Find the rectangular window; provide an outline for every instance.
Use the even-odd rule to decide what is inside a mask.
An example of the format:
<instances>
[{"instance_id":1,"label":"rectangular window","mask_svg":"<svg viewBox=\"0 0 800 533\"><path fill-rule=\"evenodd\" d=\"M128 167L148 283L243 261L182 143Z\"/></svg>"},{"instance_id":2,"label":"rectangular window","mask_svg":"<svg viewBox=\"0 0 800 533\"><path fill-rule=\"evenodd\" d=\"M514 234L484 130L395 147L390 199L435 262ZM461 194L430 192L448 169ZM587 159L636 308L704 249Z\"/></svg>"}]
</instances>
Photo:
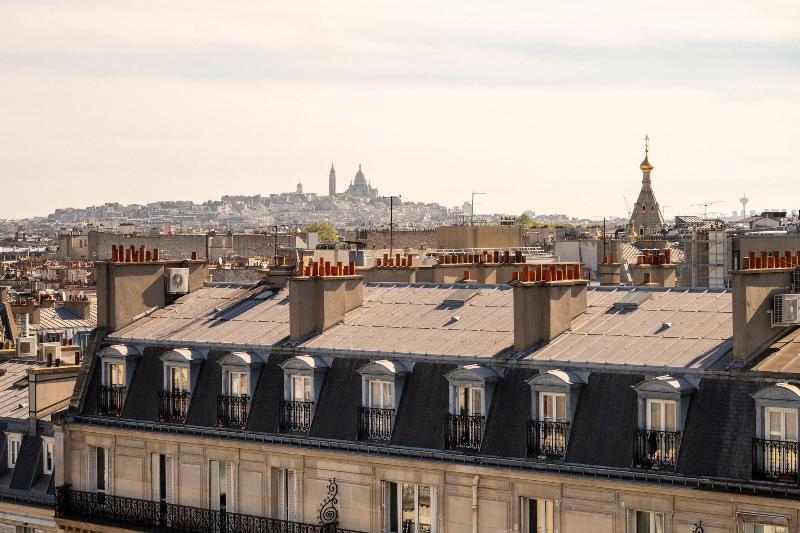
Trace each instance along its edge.
<instances>
[{"instance_id":1,"label":"rectangular window","mask_svg":"<svg viewBox=\"0 0 800 533\"><path fill-rule=\"evenodd\" d=\"M273 470L273 488L274 494L273 500L276 506L276 515L279 520L292 521L298 521L297 510L297 474L296 470L278 468Z\"/></svg>"},{"instance_id":2,"label":"rectangular window","mask_svg":"<svg viewBox=\"0 0 800 533\"><path fill-rule=\"evenodd\" d=\"M368 382L368 403L367 407L382 409L393 409L392 393L393 383L386 381L380 381L374 380Z\"/></svg>"},{"instance_id":3,"label":"rectangular window","mask_svg":"<svg viewBox=\"0 0 800 533\"><path fill-rule=\"evenodd\" d=\"M170 392L189 392L189 369L186 367L181 367L173 366L169 367L170 385Z\"/></svg>"},{"instance_id":4,"label":"rectangular window","mask_svg":"<svg viewBox=\"0 0 800 533\"><path fill-rule=\"evenodd\" d=\"M152 484L151 496L153 501L168 503L174 503L174 483L173 460L172 456L163 454L151 454L151 486Z\"/></svg>"},{"instance_id":5,"label":"rectangular window","mask_svg":"<svg viewBox=\"0 0 800 533\"><path fill-rule=\"evenodd\" d=\"M109 450L103 447L89 446L88 466L89 492L107 493L109 488L108 486L109 478Z\"/></svg>"},{"instance_id":6,"label":"rectangular window","mask_svg":"<svg viewBox=\"0 0 800 533\"><path fill-rule=\"evenodd\" d=\"M566 395L562 393L539 392L539 420L543 421L562 422L566 421Z\"/></svg>"},{"instance_id":7,"label":"rectangular window","mask_svg":"<svg viewBox=\"0 0 800 533\"><path fill-rule=\"evenodd\" d=\"M765 438L769 440L788 441L798 441L798 416L797 409L791 408L784 408L766 407L764 416L765 424Z\"/></svg>"},{"instance_id":8,"label":"rectangular window","mask_svg":"<svg viewBox=\"0 0 800 533\"><path fill-rule=\"evenodd\" d=\"M744 528L744 533L788 533L788 528L784 526L774 525L761 524L755 523L749 522L751 523L745 523Z\"/></svg>"},{"instance_id":9,"label":"rectangular window","mask_svg":"<svg viewBox=\"0 0 800 533\"><path fill-rule=\"evenodd\" d=\"M647 399L647 425L646 429L650 431L677 432L676 403L674 400L669 400Z\"/></svg>"},{"instance_id":10,"label":"rectangular window","mask_svg":"<svg viewBox=\"0 0 800 533\"><path fill-rule=\"evenodd\" d=\"M249 377L247 372L243 372L227 371L227 379L225 383L226 387L225 394L232 396L240 396L249 395Z\"/></svg>"},{"instance_id":11,"label":"rectangular window","mask_svg":"<svg viewBox=\"0 0 800 533\"><path fill-rule=\"evenodd\" d=\"M458 386L456 387L457 401L457 410L456 414L468 416L482 416L482 388L476 387L470 387Z\"/></svg>"},{"instance_id":12,"label":"rectangular window","mask_svg":"<svg viewBox=\"0 0 800 533\"><path fill-rule=\"evenodd\" d=\"M213 510L224 510L228 512L234 512L234 495L235 487L234 464L227 462L213 460L209 462L209 484L210 505Z\"/></svg>"},{"instance_id":13,"label":"rectangular window","mask_svg":"<svg viewBox=\"0 0 800 533\"><path fill-rule=\"evenodd\" d=\"M106 384L109 386L124 386L125 383L124 378L124 364L117 362L109 362L105 364L105 372Z\"/></svg>"},{"instance_id":14,"label":"rectangular window","mask_svg":"<svg viewBox=\"0 0 800 533\"><path fill-rule=\"evenodd\" d=\"M390 533L430 533L435 532L435 492L432 486L404 483L384 482L383 486L384 498L384 519L386 531Z\"/></svg>"},{"instance_id":15,"label":"rectangular window","mask_svg":"<svg viewBox=\"0 0 800 533\"><path fill-rule=\"evenodd\" d=\"M22 440L22 436L17 434L11 434L7 436L8 454L8 468L12 469L15 467L19 454L21 448Z\"/></svg>"},{"instance_id":16,"label":"rectangular window","mask_svg":"<svg viewBox=\"0 0 800 533\"><path fill-rule=\"evenodd\" d=\"M522 498L522 503L521 507L522 513L523 533L554 533L554 504L553 500L541 499L534 499Z\"/></svg>"},{"instance_id":17,"label":"rectangular window","mask_svg":"<svg viewBox=\"0 0 800 533\"><path fill-rule=\"evenodd\" d=\"M307 402L313 402L313 376L295 374L291 376L291 382L290 401Z\"/></svg>"},{"instance_id":18,"label":"rectangular window","mask_svg":"<svg viewBox=\"0 0 800 533\"><path fill-rule=\"evenodd\" d=\"M627 533L664 533L664 517L662 513L636 510L628 510L627 515Z\"/></svg>"},{"instance_id":19,"label":"rectangular window","mask_svg":"<svg viewBox=\"0 0 800 533\"><path fill-rule=\"evenodd\" d=\"M43 439L43 470L44 474L52 474L54 466L54 444L53 440L49 439Z\"/></svg>"}]
</instances>

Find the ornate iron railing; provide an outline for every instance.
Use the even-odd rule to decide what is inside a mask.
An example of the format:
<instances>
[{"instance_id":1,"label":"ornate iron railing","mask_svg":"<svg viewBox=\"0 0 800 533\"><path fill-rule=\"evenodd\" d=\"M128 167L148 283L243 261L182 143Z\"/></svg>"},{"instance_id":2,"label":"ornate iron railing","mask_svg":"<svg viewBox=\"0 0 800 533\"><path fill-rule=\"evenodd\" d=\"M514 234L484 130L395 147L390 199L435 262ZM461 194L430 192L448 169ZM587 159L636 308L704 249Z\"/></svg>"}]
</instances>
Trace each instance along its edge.
<instances>
[{"instance_id":1,"label":"ornate iron railing","mask_svg":"<svg viewBox=\"0 0 800 533\"><path fill-rule=\"evenodd\" d=\"M224 426L245 427L248 413L249 399L249 395L219 395L217 399L217 418L219 426Z\"/></svg>"},{"instance_id":2,"label":"ornate iron railing","mask_svg":"<svg viewBox=\"0 0 800 533\"><path fill-rule=\"evenodd\" d=\"M787 441L760 439L753 439L753 455L752 462L754 478L785 483L798 483L798 455L800 449L797 441Z\"/></svg>"},{"instance_id":3,"label":"ornate iron railing","mask_svg":"<svg viewBox=\"0 0 800 533\"><path fill-rule=\"evenodd\" d=\"M190 396L189 391L162 391L159 393L160 403L160 408L159 415L161 421L184 422L188 411Z\"/></svg>"},{"instance_id":4,"label":"ornate iron railing","mask_svg":"<svg viewBox=\"0 0 800 533\"><path fill-rule=\"evenodd\" d=\"M292 401L282 401L281 405L280 428L281 432L302 433L307 433L310 428L313 416L314 406L314 402Z\"/></svg>"},{"instance_id":5,"label":"ornate iron railing","mask_svg":"<svg viewBox=\"0 0 800 533\"><path fill-rule=\"evenodd\" d=\"M484 417L480 416L447 414L446 417L446 447L452 449L456 448L460 449L479 450L481 445Z\"/></svg>"},{"instance_id":6,"label":"ornate iron railing","mask_svg":"<svg viewBox=\"0 0 800 533\"><path fill-rule=\"evenodd\" d=\"M338 528L337 524L319 525L288 521L188 506L73 490L68 486L56 487L56 518L78 520L84 522L122 527L130 527L149 531L191 533L359 533L354 531Z\"/></svg>"},{"instance_id":7,"label":"ornate iron railing","mask_svg":"<svg viewBox=\"0 0 800 533\"><path fill-rule=\"evenodd\" d=\"M413 520L403 520L402 525L402 533L431 533L432 529L431 525L423 524L415 524Z\"/></svg>"},{"instance_id":8,"label":"ornate iron railing","mask_svg":"<svg viewBox=\"0 0 800 533\"><path fill-rule=\"evenodd\" d=\"M359 419L358 432L358 440L365 441L388 442L391 437L395 413L395 409L390 409L359 407L358 410Z\"/></svg>"},{"instance_id":9,"label":"ornate iron railing","mask_svg":"<svg viewBox=\"0 0 800 533\"><path fill-rule=\"evenodd\" d=\"M680 436L680 432L657 431L636 429L634 433L634 457L633 466L638 468L661 469L674 469L677 463Z\"/></svg>"},{"instance_id":10,"label":"ornate iron railing","mask_svg":"<svg viewBox=\"0 0 800 533\"><path fill-rule=\"evenodd\" d=\"M568 440L569 424L566 422L531 420L528 426L528 456L532 458L538 458L544 460L561 460L565 457Z\"/></svg>"},{"instance_id":11,"label":"ornate iron railing","mask_svg":"<svg viewBox=\"0 0 800 533\"><path fill-rule=\"evenodd\" d=\"M97 399L97 414L108 416L121 416L126 387L118 385L112 385L108 386L100 386Z\"/></svg>"}]
</instances>

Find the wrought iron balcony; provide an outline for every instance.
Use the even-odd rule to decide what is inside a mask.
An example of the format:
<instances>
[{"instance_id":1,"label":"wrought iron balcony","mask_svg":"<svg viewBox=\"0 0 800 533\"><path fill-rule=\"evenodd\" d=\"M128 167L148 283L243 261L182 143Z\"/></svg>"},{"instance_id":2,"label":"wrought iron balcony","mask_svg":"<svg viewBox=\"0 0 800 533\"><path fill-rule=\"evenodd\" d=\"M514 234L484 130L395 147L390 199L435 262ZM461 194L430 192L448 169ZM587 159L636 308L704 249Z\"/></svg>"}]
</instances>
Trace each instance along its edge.
<instances>
[{"instance_id":1,"label":"wrought iron balcony","mask_svg":"<svg viewBox=\"0 0 800 533\"><path fill-rule=\"evenodd\" d=\"M634 457L633 466L637 468L644 468L658 470L676 468L681 434L679 432L657 431L636 429L634 433Z\"/></svg>"},{"instance_id":2,"label":"wrought iron balcony","mask_svg":"<svg viewBox=\"0 0 800 533\"><path fill-rule=\"evenodd\" d=\"M413 520L403 520L402 525L402 533L431 533L432 529L431 525L423 524L415 524Z\"/></svg>"},{"instance_id":3,"label":"wrought iron balcony","mask_svg":"<svg viewBox=\"0 0 800 533\"><path fill-rule=\"evenodd\" d=\"M97 414L109 416L119 416L121 415L126 389L124 386L117 385L103 386L98 389L97 406Z\"/></svg>"},{"instance_id":4,"label":"wrought iron balcony","mask_svg":"<svg viewBox=\"0 0 800 533\"><path fill-rule=\"evenodd\" d=\"M484 417L480 416L448 414L446 418L446 447L450 449L458 449L479 450L481 445Z\"/></svg>"},{"instance_id":5,"label":"wrought iron balcony","mask_svg":"<svg viewBox=\"0 0 800 533\"><path fill-rule=\"evenodd\" d=\"M273 519L249 515L186 506L161 502L135 499L98 493L72 490L69 486L56 487L56 519L73 520L87 523L108 525L114 527L137 529L148 531L190 533L261 533L265 532L296 533L358 533L353 531L338 528L336 524L326 525L319 525Z\"/></svg>"},{"instance_id":6,"label":"wrought iron balcony","mask_svg":"<svg viewBox=\"0 0 800 533\"><path fill-rule=\"evenodd\" d=\"M307 433L310 428L313 416L314 406L314 402L290 401L282 401L281 405L280 428L281 432L300 433Z\"/></svg>"},{"instance_id":7,"label":"wrought iron balcony","mask_svg":"<svg viewBox=\"0 0 800 533\"><path fill-rule=\"evenodd\" d=\"M160 407L159 416L161 421L170 422L184 422L188 411L190 396L189 391L163 391L159 393L160 401Z\"/></svg>"},{"instance_id":8,"label":"wrought iron balcony","mask_svg":"<svg viewBox=\"0 0 800 533\"><path fill-rule=\"evenodd\" d=\"M543 460L561 460L565 457L568 440L569 424L566 422L531 420L528 426L528 456L532 458L537 458Z\"/></svg>"},{"instance_id":9,"label":"wrought iron balcony","mask_svg":"<svg viewBox=\"0 0 800 533\"><path fill-rule=\"evenodd\" d=\"M386 442L390 441L395 413L395 409L390 409L359 407L358 410L359 419L358 432L358 440L365 441Z\"/></svg>"},{"instance_id":10,"label":"wrought iron balcony","mask_svg":"<svg viewBox=\"0 0 800 533\"><path fill-rule=\"evenodd\" d=\"M753 439L753 478L758 479L794 484L798 483L798 442L760 439Z\"/></svg>"},{"instance_id":11,"label":"wrought iron balcony","mask_svg":"<svg viewBox=\"0 0 800 533\"><path fill-rule=\"evenodd\" d=\"M218 395L217 404L218 426L244 427L246 423L248 413L249 399L249 395Z\"/></svg>"}]
</instances>

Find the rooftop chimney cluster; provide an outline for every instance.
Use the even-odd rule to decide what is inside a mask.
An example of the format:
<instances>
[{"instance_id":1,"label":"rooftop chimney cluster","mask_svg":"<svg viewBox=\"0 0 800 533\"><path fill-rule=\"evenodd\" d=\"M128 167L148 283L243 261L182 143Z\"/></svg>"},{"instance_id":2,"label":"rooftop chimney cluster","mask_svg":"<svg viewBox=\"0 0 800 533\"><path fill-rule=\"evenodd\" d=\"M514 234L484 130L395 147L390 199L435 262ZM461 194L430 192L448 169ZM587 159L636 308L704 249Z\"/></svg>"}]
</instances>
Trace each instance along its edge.
<instances>
[{"instance_id":1,"label":"rooftop chimney cluster","mask_svg":"<svg viewBox=\"0 0 800 533\"><path fill-rule=\"evenodd\" d=\"M304 277L331 277L350 276L355 275L355 263L351 261L348 265L345 265L341 262L332 265L330 261L326 261L321 258L317 261L314 261L309 265L304 266L302 273Z\"/></svg>"},{"instance_id":2,"label":"rooftop chimney cluster","mask_svg":"<svg viewBox=\"0 0 800 533\"><path fill-rule=\"evenodd\" d=\"M743 258L742 263L742 270L760 269L769 268L787 268L798 267L800 264L800 251L792 252L787 250L781 255L779 251L772 251L771 254L765 250L758 253L754 251L749 252L748 256Z\"/></svg>"},{"instance_id":3,"label":"rooftop chimney cluster","mask_svg":"<svg viewBox=\"0 0 800 533\"><path fill-rule=\"evenodd\" d=\"M672 264L671 257L671 249L667 248L663 249L644 249L642 255L637 255L637 265L667 265Z\"/></svg>"},{"instance_id":4,"label":"rooftop chimney cluster","mask_svg":"<svg viewBox=\"0 0 800 533\"><path fill-rule=\"evenodd\" d=\"M413 256L409 255L402 255L398 253L392 258L387 254L383 254L383 258L376 258L376 267L413 267Z\"/></svg>"},{"instance_id":5,"label":"rooftop chimney cluster","mask_svg":"<svg viewBox=\"0 0 800 533\"><path fill-rule=\"evenodd\" d=\"M133 244L127 248L121 245L112 245L112 262L124 263L134 263L159 262L159 251L157 247L152 250L147 250L143 245L137 250ZM197 252L192 252L192 259L197 260Z\"/></svg>"},{"instance_id":6,"label":"rooftop chimney cluster","mask_svg":"<svg viewBox=\"0 0 800 533\"><path fill-rule=\"evenodd\" d=\"M526 263L526 258L520 250L512 252L508 250L500 251L496 251L492 252L483 252L479 254L453 253L438 255L438 264L495 264Z\"/></svg>"},{"instance_id":7,"label":"rooftop chimney cluster","mask_svg":"<svg viewBox=\"0 0 800 533\"><path fill-rule=\"evenodd\" d=\"M531 282L541 281L546 282L573 280L578 280L582 279L581 266L579 263L567 263L563 264L531 265L524 265L522 272L512 272L512 281Z\"/></svg>"},{"instance_id":8,"label":"rooftop chimney cluster","mask_svg":"<svg viewBox=\"0 0 800 533\"><path fill-rule=\"evenodd\" d=\"M603 258L602 264L614 264L618 263L617 259L616 254L612 252L607 255L606 254Z\"/></svg>"}]
</instances>

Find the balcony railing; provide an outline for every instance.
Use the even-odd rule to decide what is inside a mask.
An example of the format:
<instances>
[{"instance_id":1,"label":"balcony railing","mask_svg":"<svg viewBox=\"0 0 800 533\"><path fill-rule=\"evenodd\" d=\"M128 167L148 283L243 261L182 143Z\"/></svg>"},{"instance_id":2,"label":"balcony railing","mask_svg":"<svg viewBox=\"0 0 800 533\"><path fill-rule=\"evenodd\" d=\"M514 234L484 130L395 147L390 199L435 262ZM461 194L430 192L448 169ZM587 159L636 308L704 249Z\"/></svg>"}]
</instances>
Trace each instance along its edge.
<instances>
[{"instance_id":1,"label":"balcony railing","mask_svg":"<svg viewBox=\"0 0 800 533\"><path fill-rule=\"evenodd\" d=\"M757 479L796 484L798 480L798 442L760 439L753 439L753 477Z\"/></svg>"},{"instance_id":2,"label":"balcony railing","mask_svg":"<svg viewBox=\"0 0 800 533\"><path fill-rule=\"evenodd\" d=\"M292 401L283 401L281 405L280 429L282 432L299 433L307 433L310 428L313 416L314 406L314 402Z\"/></svg>"},{"instance_id":3,"label":"balcony railing","mask_svg":"<svg viewBox=\"0 0 800 533\"><path fill-rule=\"evenodd\" d=\"M432 529L431 525L423 524L417 524L412 520L403 520L402 525L402 533L431 533Z\"/></svg>"},{"instance_id":4,"label":"balcony railing","mask_svg":"<svg viewBox=\"0 0 800 533\"><path fill-rule=\"evenodd\" d=\"M528 431L528 456L532 458L538 458L544 460L561 460L565 457L568 440L569 424L565 422L533 420L529 422Z\"/></svg>"},{"instance_id":5,"label":"balcony railing","mask_svg":"<svg viewBox=\"0 0 800 533\"><path fill-rule=\"evenodd\" d=\"M97 414L109 416L121 416L123 403L126 390L124 386L117 385L103 386L98 389L97 406Z\"/></svg>"},{"instance_id":6,"label":"balcony railing","mask_svg":"<svg viewBox=\"0 0 800 533\"><path fill-rule=\"evenodd\" d=\"M481 445L481 441L484 417L480 416L466 415L458 415L448 414L446 418L446 447L450 449L460 449L479 450Z\"/></svg>"},{"instance_id":7,"label":"balcony railing","mask_svg":"<svg viewBox=\"0 0 800 533\"><path fill-rule=\"evenodd\" d=\"M159 393L160 395L160 408L159 415L161 421L171 422L184 422L187 414L190 396L189 391L163 391Z\"/></svg>"},{"instance_id":8,"label":"balcony railing","mask_svg":"<svg viewBox=\"0 0 800 533\"><path fill-rule=\"evenodd\" d=\"M637 468L660 469L674 469L677 462L680 439L680 432L642 430L634 430L634 459L633 466Z\"/></svg>"},{"instance_id":9,"label":"balcony railing","mask_svg":"<svg viewBox=\"0 0 800 533\"><path fill-rule=\"evenodd\" d=\"M217 401L217 410L218 426L245 427L248 413L249 399L249 395L219 395Z\"/></svg>"},{"instance_id":10,"label":"balcony railing","mask_svg":"<svg viewBox=\"0 0 800 533\"><path fill-rule=\"evenodd\" d=\"M135 499L98 493L72 490L69 486L56 487L56 518L83 522L150 531L190 533L359 533L349 530L341 529L334 525L328 526L286 521L255 516L186 506L161 502Z\"/></svg>"},{"instance_id":11,"label":"balcony railing","mask_svg":"<svg viewBox=\"0 0 800 533\"><path fill-rule=\"evenodd\" d=\"M395 413L395 409L390 409L359 407L358 412L359 417L358 434L358 440L365 441L386 442L390 441Z\"/></svg>"}]
</instances>

